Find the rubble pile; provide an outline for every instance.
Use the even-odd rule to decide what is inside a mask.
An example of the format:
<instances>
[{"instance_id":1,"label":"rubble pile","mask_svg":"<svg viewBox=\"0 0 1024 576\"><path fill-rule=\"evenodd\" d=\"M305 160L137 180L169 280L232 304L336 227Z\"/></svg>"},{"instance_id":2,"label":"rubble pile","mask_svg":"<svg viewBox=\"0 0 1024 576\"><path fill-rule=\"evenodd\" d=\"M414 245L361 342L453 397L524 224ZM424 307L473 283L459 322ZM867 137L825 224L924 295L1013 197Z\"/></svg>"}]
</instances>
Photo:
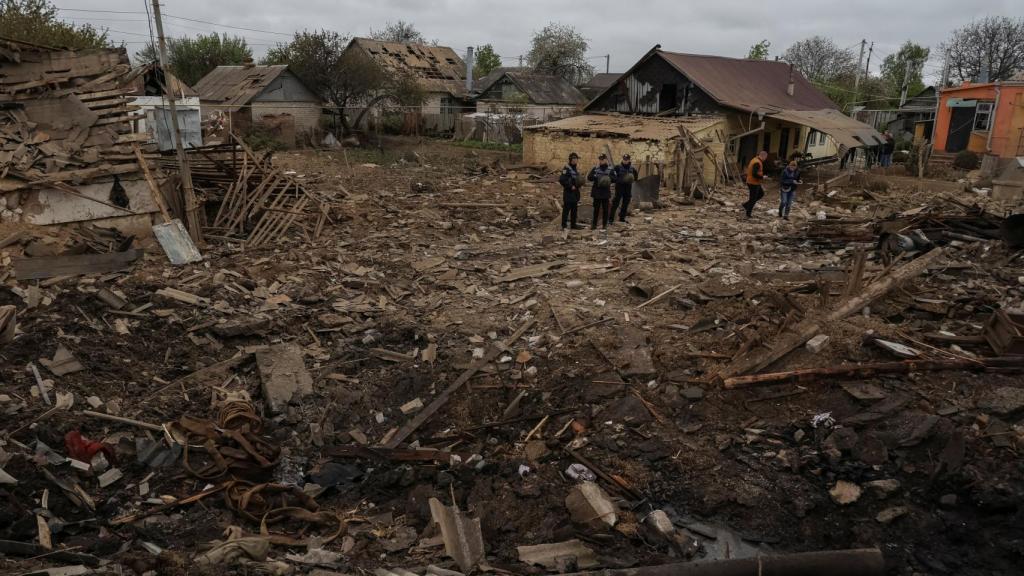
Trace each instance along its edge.
<instances>
[{"instance_id":1,"label":"rubble pile","mask_svg":"<svg viewBox=\"0 0 1024 576\"><path fill-rule=\"evenodd\" d=\"M0 571L9 572L179 574L351 574L454 576L485 571L524 574L630 569L632 574L702 573L957 574L1012 573L1020 561L1013 543L1024 537L1019 521L1022 393L1020 251L981 233L932 238L931 228L952 218L1003 217L996 205L953 207L939 197L892 187L863 202L835 202L860 193L857 186L801 190L790 222L777 219L767 198L752 220L739 217L746 190L722 187L707 201L663 195L608 232L558 231L560 193L551 175L444 145L402 142L404 150L282 153L267 162L242 160L206 179L197 167L196 186L230 206L223 194L255 189L278 172L330 204L324 222L299 218L256 247L244 243L252 227L224 226L231 240L206 246L203 261L175 268L153 253L113 269L36 279L0 275L0 498ZM882 246L882 225L919 207L927 245ZM818 213L864 232L820 243ZM261 166L266 175L247 181L243 172Z\"/></svg>"}]
</instances>

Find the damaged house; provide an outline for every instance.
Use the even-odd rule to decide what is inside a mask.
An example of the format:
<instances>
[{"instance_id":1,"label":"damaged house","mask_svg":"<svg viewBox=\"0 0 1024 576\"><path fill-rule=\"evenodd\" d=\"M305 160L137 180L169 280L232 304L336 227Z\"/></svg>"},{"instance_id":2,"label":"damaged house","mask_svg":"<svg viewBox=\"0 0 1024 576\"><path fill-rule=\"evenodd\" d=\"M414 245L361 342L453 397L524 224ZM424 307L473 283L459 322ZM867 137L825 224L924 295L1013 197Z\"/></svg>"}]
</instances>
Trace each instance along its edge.
<instances>
[{"instance_id":1,"label":"damaged house","mask_svg":"<svg viewBox=\"0 0 1024 576\"><path fill-rule=\"evenodd\" d=\"M526 119L544 122L573 115L585 101L583 94L569 82L560 76L539 74L523 69L499 69L501 72L493 72L479 81L476 99L476 112L481 113L522 115Z\"/></svg>"},{"instance_id":2,"label":"damaged house","mask_svg":"<svg viewBox=\"0 0 1024 576\"><path fill-rule=\"evenodd\" d=\"M660 116L720 115L726 122L724 163L739 169L760 150L768 150L771 159L787 158L797 154L817 158L841 155L849 149L880 144L883 138L876 130L841 113L831 101L787 63L663 51L659 45L650 51L625 73L596 96L584 109L591 113L617 113L641 116Z\"/></svg>"},{"instance_id":3,"label":"damaged house","mask_svg":"<svg viewBox=\"0 0 1024 576\"><path fill-rule=\"evenodd\" d=\"M256 125L270 130L279 141L290 147L295 145L298 139L308 136L315 141L323 108L323 100L284 65L258 65L248 62L240 66L219 66L202 78L194 87L199 96L203 119L211 123L213 133L222 128L237 133L245 133Z\"/></svg>"},{"instance_id":4,"label":"damaged house","mask_svg":"<svg viewBox=\"0 0 1024 576\"><path fill-rule=\"evenodd\" d=\"M0 38L0 136L3 140L0 161L3 167L0 183L0 213L4 221L40 225L71 224L89 222L104 228L116 228L125 234L150 234L151 216L159 211L138 163L137 146L150 140L148 135L135 132L132 123L146 119L139 106L133 104L130 61L125 49L61 50Z\"/></svg>"},{"instance_id":5,"label":"damaged house","mask_svg":"<svg viewBox=\"0 0 1024 576\"><path fill-rule=\"evenodd\" d=\"M471 106L466 77L466 64L451 47L411 43L386 42L365 38L353 38L345 51L359 51L387 71L409 74L417 80L426 97L414 121L415 127L429 133L450 133L454 131L459 116Z\"/></svg>"}]
</instances>

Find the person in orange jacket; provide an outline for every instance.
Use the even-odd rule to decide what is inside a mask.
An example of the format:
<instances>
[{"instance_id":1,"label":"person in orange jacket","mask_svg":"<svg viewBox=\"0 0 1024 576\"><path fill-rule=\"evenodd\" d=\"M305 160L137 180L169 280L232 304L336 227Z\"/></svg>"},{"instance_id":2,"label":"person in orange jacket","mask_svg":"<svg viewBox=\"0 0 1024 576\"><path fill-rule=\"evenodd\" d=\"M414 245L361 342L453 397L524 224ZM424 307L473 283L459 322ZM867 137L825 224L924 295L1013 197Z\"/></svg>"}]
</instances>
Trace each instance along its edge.
<instances>
[{"instance_id":1,"label":"person in orange jacket","mask_svg":"<svg viewBox=\"0 0 1024 576\"><path fill-rule=\"evenodd\" d=\"M765 177L764 163L768 156L768 152L763 150L751 160L746 169L745 181L748 187L749 197L748 201L743 204L747 218L751 218L755 204L765 195L762 185Z\"/></svg>"}]
</instances>

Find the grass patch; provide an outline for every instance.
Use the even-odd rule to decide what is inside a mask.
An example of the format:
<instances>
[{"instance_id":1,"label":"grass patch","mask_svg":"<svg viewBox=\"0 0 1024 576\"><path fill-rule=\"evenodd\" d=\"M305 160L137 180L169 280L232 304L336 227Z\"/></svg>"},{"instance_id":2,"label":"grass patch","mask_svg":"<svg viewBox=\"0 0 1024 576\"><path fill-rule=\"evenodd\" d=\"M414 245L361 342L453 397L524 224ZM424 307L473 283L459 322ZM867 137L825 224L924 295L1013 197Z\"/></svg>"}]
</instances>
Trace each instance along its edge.
<instances>
[{"instance_id":1,"label":"grass patch","mask_svg":"<svg viewBox=\"0 0 1024 576\"><path fill-rule=\"evenodd\" d=\"M471 140L453 140L449 142L451 145L465 148L522 153L523 149L522 144L507 144L492 142L486 142Z\"/></svg>"}]
</instances>

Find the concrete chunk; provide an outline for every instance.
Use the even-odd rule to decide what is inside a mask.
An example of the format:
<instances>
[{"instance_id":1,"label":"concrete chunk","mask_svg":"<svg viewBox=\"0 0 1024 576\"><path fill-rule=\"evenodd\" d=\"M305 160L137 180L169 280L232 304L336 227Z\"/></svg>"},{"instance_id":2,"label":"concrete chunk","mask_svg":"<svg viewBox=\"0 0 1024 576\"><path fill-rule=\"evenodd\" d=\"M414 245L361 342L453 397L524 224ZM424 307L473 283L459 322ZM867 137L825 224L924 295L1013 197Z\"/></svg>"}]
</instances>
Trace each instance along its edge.
<instances>
[{"instance_id":1,"label":"concrete chunk","mask_svg":"<svg viewBox=\"0 0 1024 576\"><path fill-rule=\"evenodd\" d=\"M283 412L289 403L298 401L313 393L313 381L305 367L301 348L294 344L278 344L266 350L258 351L255 355L261 378L264 401L270 413L279 414Z\"/></svg>"},{"instance_id":2,"label":"concrete chunk","mask_svg":"<svg viewBox=\"0 0 1024 576\"><path fill-rule=\"evenodd\" d=\"M590 526L596 529L612 528L617 522L618 507L598 484L588 481L575 486L566 498L565 503L574 522Z\"/></svg>"},{"instance_id":3,"label":"concrete chunk","mask_svg":"<svg viewBox=\"0 0 1024 576\"><path fill-rule=\"evenodd\" d=\"M829 342L830 338L826 335L820 334L809 340L806 344L806 349L812 353L816 354L823 350Z\"/></svg>"}]
</instances>

